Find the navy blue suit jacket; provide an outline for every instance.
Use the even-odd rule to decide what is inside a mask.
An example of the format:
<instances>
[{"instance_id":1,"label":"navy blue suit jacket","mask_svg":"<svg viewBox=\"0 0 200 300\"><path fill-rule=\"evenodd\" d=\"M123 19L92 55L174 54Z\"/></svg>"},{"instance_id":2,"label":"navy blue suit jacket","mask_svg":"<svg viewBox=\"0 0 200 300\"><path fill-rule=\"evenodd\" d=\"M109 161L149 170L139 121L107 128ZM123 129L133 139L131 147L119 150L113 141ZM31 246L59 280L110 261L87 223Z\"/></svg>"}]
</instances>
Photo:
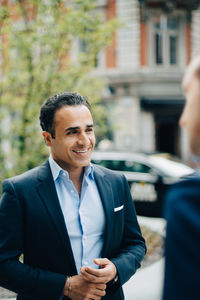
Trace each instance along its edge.
<instances>
[{"instance_id":1,"label":"navy blue suit jacket","mask_svg":"<svg viewBox=\"0 0 200 300\"><path fill-rule=\"evenodd\" d=\"M66 280L66 276L78 274L76 268L69 238L60 206L48 161L45 164L16 177L3 181L3 192L0 204L0 285L17 293L19 300L42 300L46 299L51 300L59 300ZM103 299L124 299L121 287L135 272L140 265L145 253L145 245L137 221L134 207L127 182L125 177L105 168L94 166L94 175L104 208L106 219L106 227L104 239L103 256L108 258L116 265L118 272L119 280L116 284L108 283L107 294ZM19 262L18 259L23 252L24 263ZM113 208L123 206L121 210L115 212Z\"/></svg>"},{"instance_id":2,"label":"navy blue suit jacket","mask_svg":"<svg viewBox=\"0 0 200 300\"><path fill-rule=\"evenodd\" d=\"M192 175L173 186L171 190L170 190L166 199L165 210L165 214L167 221L166 247L165 254L166 258L165 269L164 290L163 297L164 300L200 300L200 172Z\"/></svg>"}]
</instances>

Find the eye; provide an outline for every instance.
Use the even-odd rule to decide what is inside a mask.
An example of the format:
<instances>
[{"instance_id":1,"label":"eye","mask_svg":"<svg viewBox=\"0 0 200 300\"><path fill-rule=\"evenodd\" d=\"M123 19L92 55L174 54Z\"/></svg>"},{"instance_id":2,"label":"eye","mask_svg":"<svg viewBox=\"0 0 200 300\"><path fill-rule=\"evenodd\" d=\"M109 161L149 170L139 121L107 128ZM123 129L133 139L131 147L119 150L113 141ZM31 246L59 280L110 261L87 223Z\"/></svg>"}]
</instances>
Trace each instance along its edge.
<instances>
[{"instance_id":1,"label":"eye","mask_svg":"<svg viewBox=\"0 0 200 300\"><path fill-rule=\"evenodd\" d=\"M92 129L94 128L90 127L86 129L86 132L92 132L94 130Z\"/></svg>"},{"instance_id":2,"label":"eye","mask_svg":"<svg viewBox=\"0 0 200 300\"><path fill-rule=\"evenodd\" d=\"M72 135L77 133L77 130L74 130L67 132L66 135Z\"/></svg>"}]
</instances>

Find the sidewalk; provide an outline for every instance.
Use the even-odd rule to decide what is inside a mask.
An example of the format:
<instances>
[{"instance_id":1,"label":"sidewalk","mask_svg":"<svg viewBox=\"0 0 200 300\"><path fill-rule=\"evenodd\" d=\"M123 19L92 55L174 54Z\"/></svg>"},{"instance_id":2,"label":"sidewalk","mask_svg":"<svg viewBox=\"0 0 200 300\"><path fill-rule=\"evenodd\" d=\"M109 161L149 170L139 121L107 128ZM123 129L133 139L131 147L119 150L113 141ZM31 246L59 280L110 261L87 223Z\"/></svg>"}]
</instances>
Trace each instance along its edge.
<instances>
[{"instance_id":1,"label":"sidewalk","mask_svg":"<svg viewBox=\"0 0 200 300\"><path fill-rule=\"evenodd\" d=\"M134 276L123 286L125 297L126 300L148 300L146 299L155 300L161 300L162 298L163 275L164 267L164 257L158 261L147 267L138 270ZM147 227L152 230L157 232L163 236L165 236L165 229L166 223L164 219L160 218L153 218L138 216L138 220L139 224Z\"/></svg>"},{"instance_id":2,"label":"sidewalk","mask_svg":"<svg viewBox=\"0 0 200 300\"><path fill-rule=\"evenodd\" d=\"M16 298L16 294L8 290L1 287L0 288L0 300L15 300Z\"/></svg>"},{"instance_id":3,"label":"sidewalk","mask_svg":"<svg viewBox=\"0 0 200 300\"><path fill-rule=\"evenodd\" d=\"M161 300L162 296L163 274L164 262L164 258L162 258L162 259L147 267L137 271L136 273L123 287L124 292L125 296L125 300L148 300L146 299L155 300Z\"/></svg>"}]
</instances>

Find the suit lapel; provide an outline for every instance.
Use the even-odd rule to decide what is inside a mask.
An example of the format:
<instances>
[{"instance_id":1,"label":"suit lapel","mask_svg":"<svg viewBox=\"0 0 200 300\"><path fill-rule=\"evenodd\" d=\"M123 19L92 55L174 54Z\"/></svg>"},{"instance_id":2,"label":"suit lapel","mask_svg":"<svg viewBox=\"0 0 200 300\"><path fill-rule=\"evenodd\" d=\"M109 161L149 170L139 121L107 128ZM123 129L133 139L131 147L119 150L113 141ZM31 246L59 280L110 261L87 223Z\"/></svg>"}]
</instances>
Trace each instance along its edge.
<instances>
[{"instance_id":1,"label":"suit lapel","mask_svg":"<svg viewBox=\"0 0 200 300\"><path fill-rule=\"evenodd\" d=\"M49 214L49 215L57 229L59 238L63 241L63 246L66 250L66 254L69 258L71 262L70 265L72 265L72 271L73 273L77 273L74 259L71 246L70 241L65 223L64 218L59 202L55 186L50 168L48 161L43 165L41 166L38 179L39 179L38 192Z\"/></svg>"},{"instance_id":2,"label":"suit lapel","mask_svg":"<svg viewBox=\"0 0 200 300\"><path fill-rule=\"evenodd\" d=\"M94 176L97 186L101 198L105 213L106 221L105 231L104 236L104 242L103 251L102 253L103 257L107 257L109 252L109 247L111 240L112 242L112 237L111 235L113 226L114 214L114 200L113 196L112 187L106 176L101 169L96 166L94 166Z\"/></svg>"}]
</instances>

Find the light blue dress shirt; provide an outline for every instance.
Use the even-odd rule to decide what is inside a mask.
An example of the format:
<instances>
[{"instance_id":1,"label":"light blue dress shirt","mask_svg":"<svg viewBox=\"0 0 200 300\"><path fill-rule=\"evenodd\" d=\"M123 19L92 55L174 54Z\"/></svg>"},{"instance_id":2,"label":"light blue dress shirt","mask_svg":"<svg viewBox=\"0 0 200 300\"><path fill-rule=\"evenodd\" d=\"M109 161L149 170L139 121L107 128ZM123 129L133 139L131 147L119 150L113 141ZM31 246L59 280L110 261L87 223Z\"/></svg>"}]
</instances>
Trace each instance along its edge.
<instances>
[{"instance_id":1,"label":"light blue dress shirt","mask_svg":"<svg viewBox=\"0 0 200 300\"><path fill-rule=\"evenodd\" d=\"M85 168L82 184L81 193L80 197L72 182L69 178L68 172L60 167L50 155L49 162L60 204L64 217L71 244L77 270L79 274L81 266L90 266L97 269L99 267L93 262L94 258L98 258L102 256L103 241L103 237L105 226L105 216L104 211L98 190L93 175L93 166L91 164Z\"/></svg>"}]
</instances>

